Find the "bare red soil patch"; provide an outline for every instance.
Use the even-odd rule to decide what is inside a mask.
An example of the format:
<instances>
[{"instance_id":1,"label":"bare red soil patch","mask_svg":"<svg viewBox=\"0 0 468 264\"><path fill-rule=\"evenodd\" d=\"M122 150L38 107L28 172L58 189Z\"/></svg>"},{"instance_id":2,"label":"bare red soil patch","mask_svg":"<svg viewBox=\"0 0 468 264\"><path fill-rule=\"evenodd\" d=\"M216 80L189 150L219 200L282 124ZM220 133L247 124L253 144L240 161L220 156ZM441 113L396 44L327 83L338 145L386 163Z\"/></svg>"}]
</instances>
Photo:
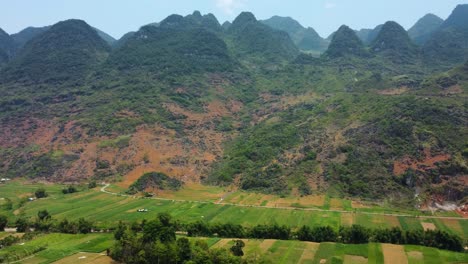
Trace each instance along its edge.
<instances>
[{"instance_id":1,"label":"bare red soil patch","mask_svg":"<svg viewBox=\"0 0 468 264\"><path fill-rule=\"evenodd\" d=\"M429 150L424 150L425 158L422 160L415 160L410 157L406 157L398 161L394 161L393 171L394 175L401 175L409 169L424 171L435 168L436 163L448 160L451 156L448 154L441 154L433 156L432 155Z\"/></svg>"}]
</instances>

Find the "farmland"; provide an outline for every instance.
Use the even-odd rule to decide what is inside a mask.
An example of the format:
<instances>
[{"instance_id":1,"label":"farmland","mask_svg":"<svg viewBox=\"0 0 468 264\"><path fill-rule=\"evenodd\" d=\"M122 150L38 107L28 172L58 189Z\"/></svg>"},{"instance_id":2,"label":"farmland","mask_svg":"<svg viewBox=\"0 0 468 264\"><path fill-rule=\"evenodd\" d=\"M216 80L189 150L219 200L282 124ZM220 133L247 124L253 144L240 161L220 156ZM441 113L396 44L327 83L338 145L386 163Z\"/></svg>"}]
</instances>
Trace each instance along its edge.
<instances>
[{"instance_id":1,"label":"farmland","mask_svg":"<svg viewBox=\"0 0 468 264\"><path fill-rule=\"evenodd\" d=\"M255 200L247 197L258 195L246 193L232 193L230 197L246 197L237 205L229 204L218 204L219 200L213 193L204 201L178 199L177 193L172 193L172 199L148 199L137 197L110 194L101 192L99 188L91 190L84 190L77 193L64 195L59 191L62 187L55 185L30 185L17 182L11 182L5 185L0 186L0 194L6 198L12 197L13 205L12 210L1 209L0 213L8 216L11 222L19 216L34 218L39 210L47 210L56 219L64 219L75 220L82 217L94 222L100 227L109 227L120 220L131 221L155 218L159 212L169 212L174 218L186 223L202 220L214 223L231 223L249 226L260 224L274 224L285 225L295 228L304 225L313 226L323 226L328 225L336 229L343 225L357 224L371 228L383 228L400 227L404 230L419 230L429 227L446 231L464 238L468 237L468 220L461 218L433 218L429 216L421 216L417 217L400 215L384 215L377 209L372 213L373 207L339 211L330 211L318 208L327 208L323 204L315 208L279 208L256 206L245 204L242 201ZM50 195L46 198L24 203L20 206L19 201L16 197L29 195L41 186L45 187ZM138 213L137 210L143 208L148 209L147 213ZM188 190L183 190L182 193L187 199L189 195ZM343 202L343 204L354 204L350 202ZM323 198L324 203L329 199ZM113 192L119 188L114 187ZM169 193L163 196L169 197Z\"/></svg>"},{"instance_id":2,"label":"farmland","mask_svg":"<svg viewBox=\"0 0 468 264\"><path fill-rule=\"evenodd\" d=\"M394 263L396 256L403 263L462 263L468 261L468 255L461 253L457 253L418 246L402 246L374 243L359 245L347 245L335 243L318 243L294 241L266 240L244 240L245 246L243 250L245 254L244 258L252 260L263 260L268 263L371 263ZM23 263L51 263L55 261L62 264L73 263L113 263L110 259L101 254L114 243L111 234L70 235L66 234L50 234L39 236L31 241L0 251L0 256L8 254L15 259L24 259ZM202 238L211 248L224 248L229 249L234 243L232 239Z\"/></svg>"},{"instance_id":3,"label":"farmland","mask_svg":"<svg viewBox=\"0 0 468 264\"><path fill-rule=\"evenodd\" d=\"M247 258L260 259L260 256L267 256L263 258L268 262L281 263L383 263L442 263L463 262L468 261L468 257L466 254L449 252L430 248L415 246L398 246L386 244L380 244L374 243L358 245L347 245L335 243L319 243L292 241L266 240L245 240L246 246L244 250ZM213 247L221 247L228 248L232 246L233 242L231 239L222 239L214 243ZM401 256L401 262L395 262L395 255Z\"/></svg>"},{"instance_id":4,"label":"farmland","mask_svg":"<svg viewBox=\"0 0 468 264\"><path fill-rule=\"evenodd\" d=\"M41 235L29 241L0 250L0 257L4 257L5 259L7 255L9 260L14 261L22 259L26 259L21 263L50 263L79 252L99 253L104 251L112 245L112 234L95 234L83 235L55 234L48 234L46 235Z\"/></svg>"}]
</instances>

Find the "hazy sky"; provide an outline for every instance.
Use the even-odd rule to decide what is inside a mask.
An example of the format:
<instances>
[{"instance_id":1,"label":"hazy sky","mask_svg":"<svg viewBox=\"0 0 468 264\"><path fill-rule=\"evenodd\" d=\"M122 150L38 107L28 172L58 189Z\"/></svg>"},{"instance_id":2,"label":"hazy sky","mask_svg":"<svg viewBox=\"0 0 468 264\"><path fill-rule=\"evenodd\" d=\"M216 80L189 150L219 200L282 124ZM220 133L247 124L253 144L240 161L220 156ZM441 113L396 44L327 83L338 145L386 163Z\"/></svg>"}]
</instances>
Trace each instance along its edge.
<instances>
[{"instance_id":1,"label":"hazy sky","mask_svg":"<svg viewBox=\"0 0 468 264\"><path fill-rule=\"evenodd\" d=\"M457 4L468 4L468 0L286 0L141 0L0 0L1 6L0 27L11 34L15 33L28 26L41 26L50 25L62 20L73 18L83 19L91 25L100 29L117 38L121 37L125 32L137 30L140 26L161 20L173 13L185 15L197 10L203 13L213 13L221 23L227 20L231 21L242 11L252 11L258 19L265 19L274 15L291 16L305 26L310 26L317 30L324 38L337 29L340 25L345 24L355 29L370 28L389 20L395 20L407 29L413 25L419 18L428 13L433 13L444 19L450 14Z\"/></svg>"}]
</instances>

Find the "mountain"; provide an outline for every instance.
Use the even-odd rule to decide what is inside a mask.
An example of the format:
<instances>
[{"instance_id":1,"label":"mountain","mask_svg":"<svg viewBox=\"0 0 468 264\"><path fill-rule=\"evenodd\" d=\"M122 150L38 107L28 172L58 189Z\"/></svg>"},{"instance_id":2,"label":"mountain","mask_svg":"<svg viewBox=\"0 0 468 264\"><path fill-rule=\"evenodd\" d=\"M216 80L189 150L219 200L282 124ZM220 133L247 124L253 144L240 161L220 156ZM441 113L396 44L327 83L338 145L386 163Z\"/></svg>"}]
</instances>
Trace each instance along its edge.
<instances>
[{"instance_id":1,"label":"mountain","mask_svg":"<svg viewBox=\"0 0 468 264\"><path fill-rule=\"evenodd\" d=\"M223 40L214 33L211 27L207 28L205 24L201 23L193 23L194 17L185 18L177 15L172 15L162 21L158 27L152 26L144 26L138 32L125 35L126 39L114 53L110 56L108 65L114 66L121 70L127 71L144 70L152 72L160 76L165 76L183 74L187 74L197 72L209 72L224 71L231 68L234 64L233 60L231 59L226 45Z\"/></svg>"},{"instance_id":2,"label":"mountain","mask_svg":"<svg viewBox=\"0 0 468 264\"><path fill-rule=\"evenodd\" d=\"M14 56L15 52L15 46L13 38L7 33L0 28L0 65L5 63L7 62Z\"/></svg>"},{"instance_id":3,"label":"mountain","mask_svg":"<svg viewBox=\"0 0 468 264\"><path fill-rule=\"evenodd\" d=\"M231 22L227 21L225 21L222 25L223 30L227 31L232 24Z\"/></svg>"},{"instance_id":4,"label":"mountain","mask_svg":"<svg viewBox=\"0 0 468 264\"><path fill-rule=\"evenodd\" d=\"M124 45L131 37L135 35L136 32L132 31L125 34L119 39L114 42L113 46L114 48L118 48Z\"/></svg>"},{"instance_id":5,"label":"mountain","mask_svg":"<svg viewBox=\"0 0 468 264\"><path fill-rule=\"evenodd\" d=\"M222 30L222 28L219 22L216 17L212 14L210 13L202 16L200 12L198 11L194 11L193 14L186 16L185 18L192 21L192 23L193 23L206 29L211 31L218 32Z\"/></svg>"},{"instance_id":6,"label":"mountain","mask_svg":"<svg viewBox=\"0 0 468 264\"><path fill-rule=\"evenodd\" d=\"M419 45L424 44L431 36L435 31L439 29L444 22L444 20L437 16L433 14L427 14L416 22L408 31L408 33L413 42Z\"/></svg>"},{"instance_id":7,"label":"mountain","mask_svg":"<svg viewBox=\"0 0 468 264\"><path fill-rule=\"evenodd\" d=\"M266 60L272 62L284 60L292 60L300 53L294 43L286 32L273 29L257 20L253 14L248 12L242 12L233 22L227 32L232 40L234 51L242 57L258 58L262 57L262 60Z\"/></svg>"},{"instance_id":8,"label":"mountain","mask_svg":"<svg viewBox=\"0 0 468 264\"><path fill-rule=\"evenodd\" d=\"M116 41L117 40L108 34L96 28L93 28L103 40L107 42L108 45L113 46Z\"/></svg>"},{"instance_id":9,"label":"mountain","mask_svg":"<svg viewBox=\"0 0 468 264\"><path fill-rule=\"evenodd\" d=\"M11 35L11 36L14 40L18 50L22 48L28 41L41 34L51 28L51 26L46 26L44 27L28 27L24 29L17 33ZM96 28L93 28L103 40L105 40L109 45L113 45L113 44L116 40L111 36L104 32Z\"/></svg>"},{"instance_id":10,"label":"mountain","mask_svg":"<svg viewBox=\"0 0 468 264\"><path fill-rule=\"evenodd\" d=\"M450 67L468 60L468 4L458 5L440 27L438 30L433 33L427 42L423 45L423 54L427 61L438 61Z\"/></svg>"},{"instance_id":11,"label":"mountain","mask_svg":"<svg viewBox=\"0 0 468 264\"><path fill-rule=\"evenodd\" d=\"M468 171L466 164L466 109L467 66L460 66L447 72L443 60L424 61L402 27L392 21L382 26L370 47L366 47L353 30L344 25L333 35L328 50L320 57L300 53L289 34L261 23L250 13L241 13L225 31L213 16L195 12L187 16L172 15L156 24L150 24L126 35L111 49L92 27L79 19L60 22L28 41L15 58L2 68L0 74L0 174L13 178L19 175L33 179L69 182L92 180L109 182L123 180L118 184L127 187L147 172L161 172L176 180L225 185L233 188L294 196L315 194L364 197L398 203L408 208L423 204L414 197L430 200L432 196L461 201L467 191L463 181ZM448 28L460 32L460 25L455 18Z\"/></svg>"},{"instance_id":12,"label":"mountain","mask_svg":"<svg viewBox=\"0 0 468 264\"><path fill-rule=\"evenodd\" d=\"M14 60L4 70L3 75L6 81L40 83L58 83L66 81L76 81L80 80L95 66L104 60L107 56L110 48L94 29L83 21L73 19L60 22L54 25L48 30L29 41Z\"/></svg>"},{"instance_id":13,"label":"mountain","mask_svg":"<svg viewBox=\"0 0 468 264\"><path fill-rule=\"evenodd\" d=\"M329 43L327 41L320 37L318 33L312 28L307 28L303 27L300 23L293 19L289 17L274 16L269 19L261 21L262 23L271 27L275 29L287 32L293 41L299 49L306 51L313 51L321 53L325 51Z\"/></svg>"},{"instance_id":14,"label":"mountain","mask_svg":"<svg viewBox=\"0 0 468 264\"><path fill-rule=\"evenodd\" d=\"M378 35L383 26L384 25L379 25L372 29L362 29L356 32L357 35L365 45L368 45L372 43Z\"/></svg>"},{"instance_id":15,"label":"mountain","mask_svg":"<svg viewBox=\"0 0 468 264\"><path fill-rule=\"evenodd\" d=\"M407 62L412 59L416 56L418 51L416 46L412 42L407 33L405 29L397 23L392 21L389 21L384 24L377 37L373 42L371 46L371 50L386 57L395 62L402 63Z\"/></svg>"},{"instance_id":16,"label":"mountain","mask_svg":"<svg viewBox=\"0 0 468 264\"><path fill-rule=\"evenodd\" d=\"M451 14L444 22L441 26L441 29L452 28L458 29L461 30L467 30L468 26L468 16L467 18L468 10L468 4L461 4L463 5L458 5L453 11Z\"/></svg>"},{"instance_id":17,"label":"mountain","mask_svg":"<svg viewBox=\"0 0 468 264\"><path fill-rule=\"evenodd\" d=\"M331 42L326 52L325 51L326 56L332 58L336 58L351 55L359 56L363 56L367 55L367 51L365 49L364 45L360 39L359 39L354 31L346 25L342 25L335 33L332 38Z\"/></svg>"},{"instance_id":18,"label":"mountain","mask_svg":"<svg viewBox=\"0 0 468 264\"><path fill-rule=\"evenodd\" d=\"M22 48L28 41L50 29L50 25L45 27L29 27L24 29L17 33L11 35L14 40L18 50Z\"/></svg>"}]
</instances>

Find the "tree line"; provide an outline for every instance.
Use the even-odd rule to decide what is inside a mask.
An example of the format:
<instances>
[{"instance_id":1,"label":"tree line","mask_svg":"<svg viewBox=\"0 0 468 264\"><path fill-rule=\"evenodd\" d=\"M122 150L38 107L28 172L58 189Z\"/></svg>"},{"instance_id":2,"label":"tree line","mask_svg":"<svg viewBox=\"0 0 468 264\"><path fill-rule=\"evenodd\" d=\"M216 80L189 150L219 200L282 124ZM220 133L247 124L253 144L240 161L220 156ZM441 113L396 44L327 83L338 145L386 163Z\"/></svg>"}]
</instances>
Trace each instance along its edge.
<instances>
[{"instance_id":1,"label":"tree line","mask_svg":"<svg viewBox=\"0 0 468 264\"><path fill-rule=\"evenodd\" d=\"M127 223L120 222L117 226L113 228L116 244L110 251L113 258L118 261L126 263L145 263L143 259L157 259L162 263L172 263L169 259L178 260L174 263L239 263L235 257L243 255L242 249L245 245L242 241L236 240L230 251L210 249L203 241L189 242L187 238L176 239L176 231L186 232L189 237L213 237L232 238L294 240L317 242L334 242L348 244L364 244L369 242L399 244L411 244L462 252L466 243L456 235L438 230L402 230L396 227L389 229L371 229L359 225L343 226L336 230L329 226L310 227L305 225L296 230L284 225L258 225L250 227L229 223L222 224L218 223L211 224L204 221L198 221L191 223L183 223L176 221L168 213L160 213L155 220ZM92 232L95 228L93 222L81 218L76 221L70 221L66 219L54 220L47 210L42 210L37 213L37 217L33 220L21 217L16 220L15 225L18 232L29 232L33 227L36 232L53 232L73 234L80 233L84 234ZM0 216L0 232L7 226L8 220L5 216ZM8 237L1 246L8 246L17 242ZM202 259L209 260L208 262L201 262Z\"/></svg>"},{"instance_id":2,"label":"tree line","mask_svg":"<svg viewBox=\"0 0 468 264\"><path fill-rule=\"evenodd\" d=\"M210 237L215 236L229 238L235 237L240 238L263 239L296 240L315 242L335 242L347 244L362 244L372 242L398 244L409 244L418 245L460 252L464 250L464 242L459 236L440 230L405 230L395 227L388 229L371 229L359 225L343 226L336 230L329 226L310 227L305 225L294 231L288 226L275 224L269 225L258 225L251 227L228 223L226 224L212 224L202 221L198 221L182 226L189 236L203 236Z\"/></svg>"}]
</instances>

